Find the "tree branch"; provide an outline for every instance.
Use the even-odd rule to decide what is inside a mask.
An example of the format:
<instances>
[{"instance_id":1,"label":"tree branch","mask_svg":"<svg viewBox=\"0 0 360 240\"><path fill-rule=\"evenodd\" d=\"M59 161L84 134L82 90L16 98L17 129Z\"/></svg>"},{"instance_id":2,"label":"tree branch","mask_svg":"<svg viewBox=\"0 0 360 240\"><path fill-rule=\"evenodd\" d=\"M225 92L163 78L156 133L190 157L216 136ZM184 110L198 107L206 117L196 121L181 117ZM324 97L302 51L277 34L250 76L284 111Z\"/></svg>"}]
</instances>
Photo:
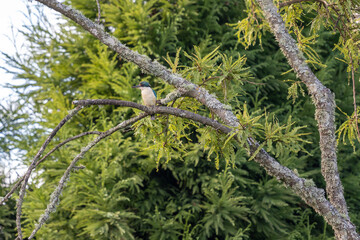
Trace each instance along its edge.
<instances>
[{"instance_id":1,"label":"tree branch","mask_svg":"<svg viewBox=\"0 0 360 240\"><path fill-rule=\"evenodd\" d=\"M130 107L138 109L147 113L150 115L159 114L168 114L176 116L193 120L203 124L209 126L213 127L215 129L225 133L229 133L232 129L223 125L217 121L200 115L192 112L176 108L161 106L147 107L143 105L132 102L119 100L109 99L91 99L87 100L77 100L72 102L76 106L104 105L111 105L125 107Z\"/></svg>"},{"instance_id":2,"label":"tree branch","mask_svg":"<svg viewBox=\"0 0 360 240\"><path fill-rule=\"evenodd\" d=\"M158 100L159 104L164 105L165 105L170 102L174 100L183 96L180 91L176 90L173 91L166 95L166 97L160 100Z\"/></svg>"},{"instance_id":3,"label":"tree branch","mask_svg":"<svg viewBox=\"0 0 360 240\"><path fill-rule=\"evenodd\" d=\"M75 136L67 139L56 146L52 149L43 157L35 164L35 168L42 162L51 154L62 146L69 142L84 136L92 134L96 134L98 135L102 133L103 132L96 131L93 131L89 132L85 132ZM2 198L0 202L0 206L8 200L14 192L20 185L23 180L24 180L25 176L25 175L21 177L7 194Z\"/></svg>"},{"instance_id":4,"label":"tree branch","mask_svg":"<svg viewBox=\"0 0 360 240\"><path fill-rule=\"evenodd\" d=\"M75 165L84 155L87 152L99 142L103 139L109 136L120 129L132 124L141 119L149 115L148 113L142 113L142 114L125 121L110 129L100 134L96 139L91 142L85 147L81 149L81 151L72 161L61 178L57 187L50 197L50 201L44 213L40 218L35 228L31 234L28 239L32 239L36 233L47 220L52 212L55 212L56 208L60 201L60 196L62 192L65 185L69 179L71 171L75 166Z\"/></svg>"},{"instance_id":5,"label":"tree branch","mask_svg":"<svg viewBox=\"0 0 360 240\"><path fill-rule=\"evenodd\" d=\"M38 160L43 152L46 148L47 146L63 125L75 115L82 109L82 106L77 106L75 109L71 110L69 114L58 124L50 134L39 150L38 152L33 159L26 173L25 173L23 181L20 189L19 196L16 207L17 207L16 222L18 235L17 239L23 240L22 239L21 222L22 206L23 200L25 195L27 183L32 171L35 167Z\"/></svg>"},{"instance_id":6,"label":"tree branch","mask_svg":"<svg viewBox=\"0 0 360 240\"><path fill-rule=\"evenodd\" d=\"M320 82L306 63L305 58L302 53L298 48L294 39L290 36L280 15L272 0L257 0L263 12L266 19L269 23L272 31L276 38L283 53L296 73L298 78L306 85L316 108L315 115L318 125L320 138L321 160L321 170L326 182L326 188L330 201L338 210L345 217L349 220L347 206L344 198L342 185L340 179L337 166L335 127L335 107L334 94ZM357 236L354 226L352 233L345 234L344 230L334 228L335 236L339 239L345 239L344 236L353 236L355 240Z\"/></svg>"}]
</instances>

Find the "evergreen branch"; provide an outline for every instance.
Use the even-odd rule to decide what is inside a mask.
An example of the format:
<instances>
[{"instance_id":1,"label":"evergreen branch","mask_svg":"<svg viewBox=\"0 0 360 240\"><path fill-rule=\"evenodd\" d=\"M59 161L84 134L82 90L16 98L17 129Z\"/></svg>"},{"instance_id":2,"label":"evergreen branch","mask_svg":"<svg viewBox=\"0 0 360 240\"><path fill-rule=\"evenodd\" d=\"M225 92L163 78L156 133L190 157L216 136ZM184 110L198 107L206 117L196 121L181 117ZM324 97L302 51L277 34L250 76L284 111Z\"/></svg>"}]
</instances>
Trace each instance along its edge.
<instances>
[{"instance_id":1,"label":"evergreen branch","mask_svg":"<svg viewBox=\"0 0 360 240\"><path fill-rule=\"evenodd\" d=\"M69 138L59 144L52 149L43 157L35 164L35 168L42 162L51 154L62 146L74 140L84 136L92 134L96 134L98 135L102 133L103 132L96 131L93 131L89 132L85 132L75 136ZM2 198L0 202L0 206L8 200L14 192L20 185L24 179L25 177L25 175L21 177L7 194Z\"/></svg>"},{"instance_id":2,"label":"evergreen branch","mask_svg":"<svg viewBox=\"0 0 360 240\"><path fill-rule=\"evenodd\" d=\"M71 110L67 116L59 123L49 135L48 137L39 150L33 159L27 171L24 176L22 184L20 189L19 196L16 207L17 208L16 219L17 232L18 234L17 239L22 240L21 222L22 206L23 200L25 195L27 183L32 171L35 167L37 162L41 155L43 153L47 146L61 128L64 124L80 111L82 108L82 106L77 106L75 109Z\"/></svg>"},{"instance_id":3,"label":"evergreen branch","mask_svg":"<svg viewBox=\"0 0 360 240\"><path fill-rule=\"evenodd\" d=\"M306 63L302 53L298 48L295 41L290 35L286 29L285 24L272 0L257 0L271 29L277 40L282 51L299 78L307 86L309 94L312 98L316 108L315 117L317 121L320 137L321 163L322 175L325 177L327 193L331 202L345 218L344 225L340 225L334 222L331 225L338 239L343 239L342 236L348 236L354 239L360 239L355 227L350 221L341 183L337 166L335 128L335 107L334 94L320 82ZM327 218L325 213L324 217Z\"/></svg>"},{"instance_id":4,"label":"evergreen branch","mask_svg":"<svg viewBox=\"0 0 360 240\"><path fill-rule=\"evenodd\" d=\"M61 178L57 187L50 197L50 201L44 213L40 218L38 224L36 224L35 228L31 234L28 239L32 239L36 233L47 220L52 212L56 211L56 208L60 201L59 199L64 187L69 179L70 173L75 166L75 165L84 155L87 152L99 142L103 139L109 136L120 129L132 124L141 119L149 115L148 113L142 113L142 114L122 122L116 126L106 131L101 133L96 139L89 143L86 147L82 148L80 152L72 161Z\"/></svg>"}]
</instances>

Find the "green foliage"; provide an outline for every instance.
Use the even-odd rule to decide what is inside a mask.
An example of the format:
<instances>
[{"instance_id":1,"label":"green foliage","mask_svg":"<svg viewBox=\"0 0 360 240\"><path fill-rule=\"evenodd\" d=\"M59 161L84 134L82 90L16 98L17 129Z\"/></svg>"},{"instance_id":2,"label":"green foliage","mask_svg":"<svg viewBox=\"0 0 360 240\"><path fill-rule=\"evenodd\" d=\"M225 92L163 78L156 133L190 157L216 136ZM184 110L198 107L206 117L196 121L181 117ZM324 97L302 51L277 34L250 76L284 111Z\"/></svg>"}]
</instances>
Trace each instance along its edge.
<instances>
[{"instance_id":1,"label":"green foliage","mask_svg":"<svg viewBox=\"0 0 360 240\"><path fill-rule=\"evenodd\" d=\"M288 89L288 95L287 99L288 99L292 98L292 102L294 105L296 100L298 97L298 88L303 98L305 95L305 94L304 90L301 85L301 81L296 81L288 80L293 82L289 88Z\"/></svg>"},{"instance_id":2,"label":"green foliage","mask_svg":"<svg viewBox=\"0 0 360 240\"><path fill-rule=\"evenodd\" d=\"M343 122L341 126L339 127L337 131L338 137L337 143L339 144L339 142L342 138L342 142L346 145L347 142L349 142L353 148L354 152L355 150L355 143L356 139L359 143L360 142L360 138L358 134L357 123L355 116L355 112L350 116L349 116L339 108L339 109L347 118L347 120ZM357 111L357 116L359 116L360 112L358 108Z\"/></svg>"},{"instance_id":3,"label":"green foliage","mask_svg":"<svg viewBox=\"0 0 360 240\"><path fill-rule=\"evenodd\" d=\"M326 230L327 226L325 222L325 224L323 233L318 235L319 236L313 236L315 235L311 233L316 229L316 223L310 223L311 211L308 209L304 210L306 211L300 212L299 211L299 216L297 224L295 229L287 238L287 239L292 240L301 240L305 239L310 240L315 239L324 240L329 239L333 239L331 236L331 238L326 236Z\"/></svg>"},{"instance_id":4,"label":"green foliage","mask_svg":"<svg viewBox=\"0 0 360 240\"><path fill-rule=\"evenodd\" d=\"M262 36L266 30L269 30L269 26L264 19L263 15L257 3L252 0L244 1L246 5L245 10L247 14L247 17L240 20L236 23L228 25L233 27L237 30L236 34L239 42L246 48L256 44L258 39L260 46L262 43Z\"/></svg>"},{"instance_id":5,"label":"green foliage","mask_svg":"<svg viewBox=\"0 0 360 240\"><path fill-rule=\"evenodd\" d=\"M219 230L225 232L225 231L232 234L236 234L237 230L235 222L241 219L249 222L248 217L251 213L250 209L245 206L246 201L246 197L242 196L236 196L236 191L237 187L231 187L234 181L234 177L230 174L225 174L219 175L218 181L212 183L210 190L205 190L204 193L206 201L201 207L205 212L205 216L201 221L204 225L205 233L206 237L210 237L214 230L217 236L219 234Z\"/></svg>"},{"instance_id":6,"label":"green foliage","mask_svg":"<svg viewBox=\"0 0 360 240\"><path fill-rule=\"evenodd\" d=\"M257 185L256 192L253 193L253 199L251 203L251 210L255 213L251 215L252 221L256 227L256 231L264 234L268 238L275 237L279 237L283 234L286 234L288 230L289 224L286 224L287 221L291 221L291 216L294 212L296 208L289 205L290 202L294 203L296 200L294 196L288 190L284 190L282 187L277 184L275 179L260 181ZM275 213L280 215L276 218L273 217ZM290 215L284 214L286 212Z\"/></svg>"},{"instance_id":7,"label":"green foliage","mask_svg":"<svg viewBox=\"0 0 360 240\"><path fill-rule=\"evenodd\" d=\"M303 136L309 133L299 133L299 130L308 127L306 126L291 127L296 123L291 121L291 115L287 120L286 124L280 125L278 121L274 119L270 122L268 119L268 116L265 116L265 127L264 125L265 144L267 151L275 155L275 157L279 157L283 153L285 148L286 148L292 152L297 153L301 151L308 153L304 147L304 144L310 144L311 142L304 139Z\"/></svg>"},{"instance_id":8,"label":"green foliage","mask_svg":"<svg viewBox=\"0 0 360 240\"><path fill-rule=\"evenodd\" d=\"M136 128L135 134L139 136L139 138L148 139L148 141L144 141L146 144L143 149L144 152L148 150L157 152L157 157L156 164L158 169L160 161L163 158L167 164L172 158L179 158L181 154L185 153L182 138L186 139L190 141L188 130L193 123L186 123L172 116L168 116L167 118L158 118L157 123L147 118L132 125ZM157 136L153 139L149 138L149 136Z\"/></svg>"},{"instance_id":9,"label":"green foliage","mask_svg":"<svg viewBox=\"0 0 360 240\"><path fill-rule=\"evenodd\" d=\"M257 111L253 114L249 114L247 105L244 104L242 113L237 115L238 118L241 125L241 138L242 142L245 146L247 137L255 137L263 141L255 152L251 156L249 160L252 160L261 149L265 148L267 152L272 153L276 158L281 157L285 154L291 152L296 154L300 151L310 154L304 147L305 144L310 144L311 142L303 138L308 133L301 133L300 130L305 128L308 126L303 126L291 127L296 123L291 121L291 114L288 118L285 124L281 125L272 113L272 120L269 120L270 117L268 113L259 114L260 111ZM265 116L264 121L260 121L263 116Z\"/></svg>"},{"instance_id":10,"label":"green foliage","mask_svg":"<svg viewBox=\"0 0 360 240\"><path fill-rule=\"evenodd\" d=\"M243 85L253 78L248 67L245 67L246 61L246 57L239 54L235 57L231 56L229 57L225 54L220 53L218 50L220 46L218 46L208 53L209 45L210 43L208 38L198 46L194 46L194 53L190 54L184 51L184 55L190 60L192 65L191 67L183 66L181 70L177 70L179 62L180 49L177 50L175 59L173 60L167 55L166 61L172 69L173 71L182 74L185 78L189 79L193 82L205 87L215 93L227 103L237 97L241 93L245 93Z\"/></svg>"},{"instance_id":11,"label":"green foliage","mask_svg":"<svg viewBox=\"0 0 360 240\"><path fill-rule=\"evenodd\" d=\"M208 151L207 155L208 161L211 161L211 155L214 154L215 156L215 166L218 170L219 169L220 159L220 153L222 145L220 141L219 142L215 142L211 140L214 139L221 138L222 134L220 134L216 131L208 127L204 129L200 129L197 131L201 134L200 143L203 147L203 149Z\"/></svg>"},{"instance_id":12,"label":"green foliage","mask_svg":"<svg viewBox=\"0 0 360 240\"><path fill-rule=\"evenodd\" d=\"M157 207L155 207L155 214L149 213L147 215L148 219L147 217L144 221L144 222L152 227L149 229L150 235L149 239L154 240L159 239L163 240L168 239L178 239L181 234L181 232L182 226L173 218L169 218L162 216Z\"/></svg>"},{"instance_id":13,"label":"green foliage","mask_svg":"<svg viewBox=\"0 0 360 240\"><path fill-rule=\"evenodd\" d=\"M10 102L6 105L4 104L0 104L0 155L1 159L11 158L11 151L15 149L18 145L18 143L21 138L21 129L23 124L28 124L28 122L24 119L28 119L28 115L24 113L23 107L24 106L16 102Z\"/></svg>"}]
</instances>

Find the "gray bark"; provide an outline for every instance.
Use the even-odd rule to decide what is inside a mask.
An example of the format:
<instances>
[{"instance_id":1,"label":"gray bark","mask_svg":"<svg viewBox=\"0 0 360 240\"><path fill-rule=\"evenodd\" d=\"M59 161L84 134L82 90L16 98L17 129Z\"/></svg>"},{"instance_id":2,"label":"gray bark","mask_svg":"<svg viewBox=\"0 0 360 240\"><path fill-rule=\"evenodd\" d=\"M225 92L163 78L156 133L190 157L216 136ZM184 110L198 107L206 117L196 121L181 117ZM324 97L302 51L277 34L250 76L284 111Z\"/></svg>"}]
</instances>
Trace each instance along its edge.
<instances>
[{"instance_id":1,"label":"gray bark","mask_svg":"<svg viewBox=\"0 0 360 240\"><path fill-rule=\"evenodd\" d=\"M347 207L343 193L343 189L340 178L337 165L336 142L336 138L335 133L336 129L335 122L335 107L334 94L319 81L305 61L305 58L297 46L295 40L291 37L286 28L285 24L272 0L257 0L263 12L266 19L270 26L270 28L279 44L280 48L287 59L289 63L296 73L298 78L305 84L316 108L315 115L315 119L317 120L320 138L321 160L321 170L326 182L326 191L331 203L336 207L343 217L349 219ZM342 239L342 236L336 234L337 239Z\"/></svg>"}]
</instances>

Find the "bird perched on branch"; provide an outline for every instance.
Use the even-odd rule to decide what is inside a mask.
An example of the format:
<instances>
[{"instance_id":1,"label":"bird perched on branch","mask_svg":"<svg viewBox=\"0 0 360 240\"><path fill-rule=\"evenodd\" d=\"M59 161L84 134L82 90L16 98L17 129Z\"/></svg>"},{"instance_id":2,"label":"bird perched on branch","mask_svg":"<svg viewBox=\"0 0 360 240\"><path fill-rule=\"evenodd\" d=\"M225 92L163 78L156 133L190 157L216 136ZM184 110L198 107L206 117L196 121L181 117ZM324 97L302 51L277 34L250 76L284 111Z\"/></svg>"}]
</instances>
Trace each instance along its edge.
<instances>
[{"instance_id":1,"label":"bird perched on branch","mask_svg":"<svg viewBox=\"0 0 360 240\"><path fill-rule=\"evenodd\" d=\"M148 82L143 81L139 83L140 84L132 87L135 88L139 88L141 91L142 99L144 103L145 106L150 107L155 106L157 97L156 92L153 90ZM152 114L151 119L154 120L155 118L154 114L153 116Z\"/></svg>"}]
</instances>

